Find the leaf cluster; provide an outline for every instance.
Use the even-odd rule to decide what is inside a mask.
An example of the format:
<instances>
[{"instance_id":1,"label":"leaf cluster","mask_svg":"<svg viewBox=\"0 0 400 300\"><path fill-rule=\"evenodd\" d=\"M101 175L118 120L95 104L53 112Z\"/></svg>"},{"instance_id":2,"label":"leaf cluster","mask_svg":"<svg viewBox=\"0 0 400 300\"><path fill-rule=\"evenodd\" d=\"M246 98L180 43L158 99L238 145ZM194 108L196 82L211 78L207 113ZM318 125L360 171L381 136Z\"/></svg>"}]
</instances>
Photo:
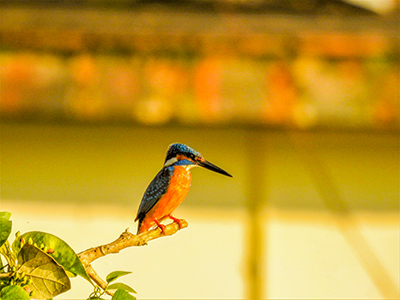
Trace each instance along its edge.
<instances>
[{"instance_id":1,"label":"leaf cluster","mask_svg":"<svg viewBox=\"0 0 400 300\"><path fill-rule=\"evenodd\" d=\"M48 233L36 231L28 232L21 235L17 233L14 241L11 246L8 240L10 235L12 226L12 222L10 221L11 213L7 212L0 212L0 300L28 300L32 298L40 300L51 299L56 296L69 290L71 287L70 277L74 277L79 276L85 279L94 286L95 291L88 299L100 299L103 294L107 292L113 295L112 300L128 300L137 299L129 293L136 293L132 288L122 283L109 284L121 276L129 274L130 272L117 271L110 273L107 277L107 288L103 290L93 284L77 254L68 244L58 237ZM1 258L5 258L6 264L4 264Z\"/></svg>"}]
</instances>

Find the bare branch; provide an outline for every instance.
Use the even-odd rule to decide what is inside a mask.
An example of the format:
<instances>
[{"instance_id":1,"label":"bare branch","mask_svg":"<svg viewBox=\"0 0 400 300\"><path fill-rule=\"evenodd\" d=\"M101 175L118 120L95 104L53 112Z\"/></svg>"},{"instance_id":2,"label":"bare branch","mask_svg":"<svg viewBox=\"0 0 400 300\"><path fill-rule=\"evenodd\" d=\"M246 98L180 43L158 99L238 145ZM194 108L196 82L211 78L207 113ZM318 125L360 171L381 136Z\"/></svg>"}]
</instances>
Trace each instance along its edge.
<instances>
[{"instance_id":1,"label":"bare branch","mask_svg":"<svg viewBox=\"0 0 400 300\"><path fill-rule=\"evenodd\" d=\"M123 249L134 246L141 246L146 245L148 241L153 240L158 238L175 234L179 230L187 227L188 223L183 219L181 219L181 228L177 222L173 222L165 227L165 232L163 233L160 228L157 228L143 233L139 235L135 235L129 232L128 229L120 235L118 239L108 244L103 245L88 249L79 253L78 256L86 270L87 274L91 277L94 282L104 290L107 286L107 283L105 282L99 277L90 264L95 260L106 255L113 253L119 253Z\"/></svg>"}]
</instances>

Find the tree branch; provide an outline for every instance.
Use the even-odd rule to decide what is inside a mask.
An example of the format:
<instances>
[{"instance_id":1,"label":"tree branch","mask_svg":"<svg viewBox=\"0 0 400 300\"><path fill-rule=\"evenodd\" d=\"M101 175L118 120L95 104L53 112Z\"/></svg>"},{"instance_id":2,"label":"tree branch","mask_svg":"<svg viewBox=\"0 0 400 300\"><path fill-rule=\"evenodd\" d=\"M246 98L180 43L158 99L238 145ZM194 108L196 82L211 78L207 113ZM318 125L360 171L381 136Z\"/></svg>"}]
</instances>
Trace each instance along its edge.
<instances>
[{"instance_id":1,"label":"tree branch","mask_svg":"<svg viewBox=\"0 0 400 300\"><path fill-rule=\"evenodd\" d=\"M128 229L123 232L118 239L108 244L103 245L88 249L79 253L78 256L84 266L87 273L92 280L104 290L107 286L107 283L105 282L99 277L90 264L95 260L106 255L113 253L119 253L123 249L134 246L140 246L147 245L147 242L158 238L175 234L179 230L187 227L188 223L183 219L181 219L181 228L177 222L173 222L165 227L165 231L163 234L160 228L153 229L143 233L139 235L135 235L129 232ZM108 291L107 292L109 294L113 294Z\"/></svg>"}]
</instances>

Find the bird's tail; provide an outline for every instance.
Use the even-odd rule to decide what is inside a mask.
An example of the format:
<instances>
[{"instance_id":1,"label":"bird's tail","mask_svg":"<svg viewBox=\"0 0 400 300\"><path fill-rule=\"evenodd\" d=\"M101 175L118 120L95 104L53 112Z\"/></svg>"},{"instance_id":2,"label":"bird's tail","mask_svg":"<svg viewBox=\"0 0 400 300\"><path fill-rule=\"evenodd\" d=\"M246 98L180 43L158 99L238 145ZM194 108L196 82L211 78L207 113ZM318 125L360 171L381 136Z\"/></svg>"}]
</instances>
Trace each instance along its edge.
<instances>
[{"instance_id":1,"label":"bird's tail","mask_svg":"<svg viewBox=\"0 0 400 300\"><path fill-rule=\"evenodd\" d=\"M137 231L137 235L139 235L141 232L140 228L141 229L142 220L139 220L138 225Z\"/></svg>"}]
</instances>

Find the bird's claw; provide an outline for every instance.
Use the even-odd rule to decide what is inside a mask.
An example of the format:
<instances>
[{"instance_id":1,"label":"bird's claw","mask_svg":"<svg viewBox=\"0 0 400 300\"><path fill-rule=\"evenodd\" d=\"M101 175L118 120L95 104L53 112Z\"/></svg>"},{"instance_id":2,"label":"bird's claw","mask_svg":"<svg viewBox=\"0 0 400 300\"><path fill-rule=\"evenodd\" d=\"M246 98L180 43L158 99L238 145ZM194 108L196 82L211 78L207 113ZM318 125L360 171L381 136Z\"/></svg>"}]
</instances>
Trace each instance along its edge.
<instances>
[{"instance_id":1,"label":"bird's claw","mask_svg":"<svg viewBox=\"0 0 400 300\"><path fill-rule=\"evenodd\" d=\"M166 226L162 224L157 220L155 220L155 222L160 229L161 229L163 235L164 233L165 235L165 230Z\"/></svg>"},{"instance_id":2,"label":"bird's claw","mask_svg":"<svg viewBox=\"0 0 400 300\"><path fill-rule=\"evenodd\" d=\"M183 227L181 219L176 218L170 215L168 217L178 224L180 230L182 227Z\"/></svg>"}]
</instances>

